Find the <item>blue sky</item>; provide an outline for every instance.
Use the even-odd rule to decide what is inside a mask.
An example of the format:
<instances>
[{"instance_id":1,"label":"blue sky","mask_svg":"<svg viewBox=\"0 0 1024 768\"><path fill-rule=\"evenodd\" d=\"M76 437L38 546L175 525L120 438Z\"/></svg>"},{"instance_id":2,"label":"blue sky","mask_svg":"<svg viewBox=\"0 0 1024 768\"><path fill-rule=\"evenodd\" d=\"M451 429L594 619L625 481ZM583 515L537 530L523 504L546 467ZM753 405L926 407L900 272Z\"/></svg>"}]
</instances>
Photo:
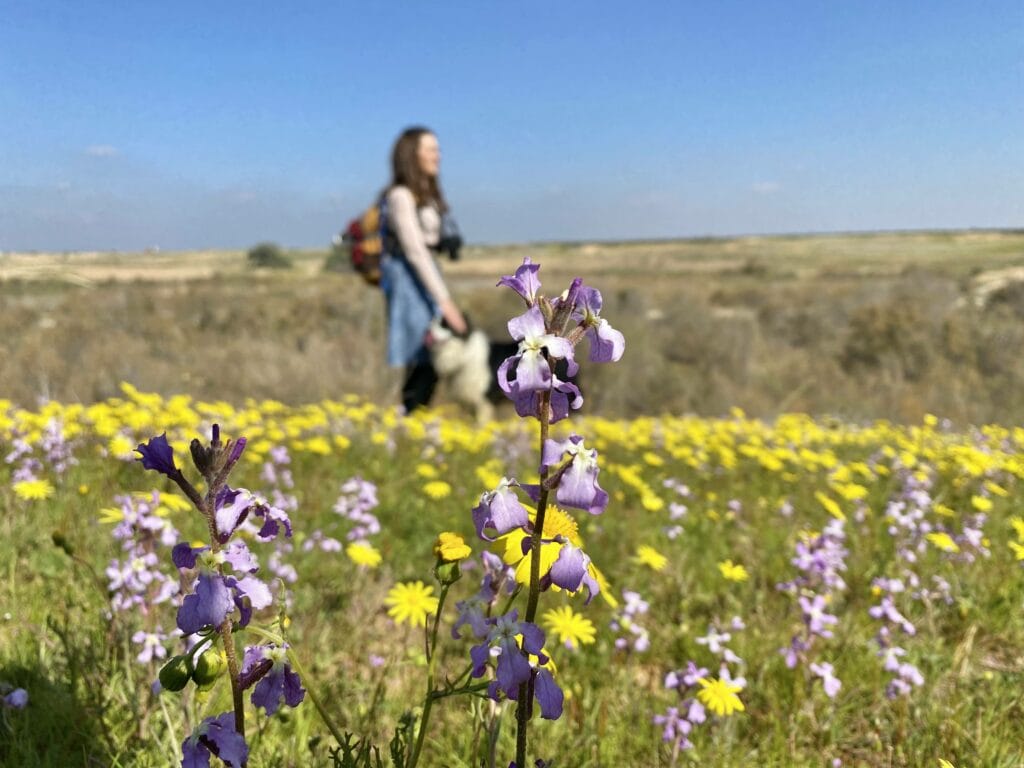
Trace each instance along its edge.
<instances>
[{"instance_id":1,"label":"blue sky","mask_svg":"<svg viewBox=\"0 0 1024 768\"><path fill-rule=\"evenodd\" d=\"M438 132L443 152L442 182L466 236L473 242L614 239L811 231L1024 226L1024 2L1002 2L554 2L108 3L4 2L0 50L0 249L101 249L243 247L265 238L293 246L323 245L386 184L390 146L404 125L424 123Z\"/></svg>"}]
</instances>

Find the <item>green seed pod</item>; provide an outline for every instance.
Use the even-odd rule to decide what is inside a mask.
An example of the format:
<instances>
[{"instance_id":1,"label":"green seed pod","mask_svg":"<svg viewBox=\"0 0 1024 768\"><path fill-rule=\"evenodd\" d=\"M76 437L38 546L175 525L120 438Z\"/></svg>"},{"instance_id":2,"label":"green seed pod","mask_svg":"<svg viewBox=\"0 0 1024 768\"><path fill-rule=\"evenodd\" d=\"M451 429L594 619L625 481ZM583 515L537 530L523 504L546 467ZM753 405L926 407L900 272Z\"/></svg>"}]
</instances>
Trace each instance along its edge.
<instances>
[{"instance_id":1,"label":"green seed pod","mask_svg":"<svg viewBox=\"0 0 1024 768\"><path fill-rule=\"evenodd\" d=\"M159 673L159 679L163 689L171 691L181 691L187 684L191 676L189 666L188 659L184 656L175 656L168 661L161 669Z\"/></svg>"},{"instance_id":2,"label":"green seed pod","mask_svg":"<svg viewBox=\"0 0 1024 768\"><path fill-rule=\"evenodd\" d=\"M192 676L196 683L201 686L208 685L216 681L223 672L226 667L226 661L220 651L212 648L203 652L196 661L194 670Z\"/></svg>"}]
</instances>

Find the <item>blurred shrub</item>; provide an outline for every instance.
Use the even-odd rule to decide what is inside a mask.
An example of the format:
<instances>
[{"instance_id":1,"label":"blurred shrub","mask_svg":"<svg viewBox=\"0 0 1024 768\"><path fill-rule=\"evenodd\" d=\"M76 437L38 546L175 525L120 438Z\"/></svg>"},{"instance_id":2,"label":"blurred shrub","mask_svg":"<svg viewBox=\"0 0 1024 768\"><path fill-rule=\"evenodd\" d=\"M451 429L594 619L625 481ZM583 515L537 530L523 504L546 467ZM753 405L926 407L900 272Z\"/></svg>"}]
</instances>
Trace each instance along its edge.
<instances>
[{"instance_id":1,"label":"blurred shrub","mask_svg":"<svg viewBox=\"0 0 1024 768\"><path fill-rule=\"evenodd\" d=\"M928 328L922 312L914 305L898 297L884 304L873 304L856 310L851 316L844 344L840 354L840 362L844 371L853 374L864 369L894 368L896 374L908 381L919 381L925 376L931 359L931 348Z\"/></svg>"},{"instance_id":2,"label":"blurred shrub","mask_svg":"<svg viewBox=\"0 0 1024 768\"><path fill-rule=\"evenodd\" d=\"M247 256L250 266L260 268L285 269L292 267L292 262L278 245L270 242L264 242L253 246L248 252Z\"/></svg>"}]
</instances>

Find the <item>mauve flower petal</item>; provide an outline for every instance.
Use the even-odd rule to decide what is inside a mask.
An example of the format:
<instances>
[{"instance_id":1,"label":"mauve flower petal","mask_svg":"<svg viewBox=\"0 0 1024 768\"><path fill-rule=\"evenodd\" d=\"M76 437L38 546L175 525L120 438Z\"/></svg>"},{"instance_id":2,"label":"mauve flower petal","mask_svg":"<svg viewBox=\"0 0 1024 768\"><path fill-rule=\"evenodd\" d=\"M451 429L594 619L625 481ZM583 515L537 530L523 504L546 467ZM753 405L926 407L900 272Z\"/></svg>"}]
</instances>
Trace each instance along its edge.
<instances>
[{"instance_id":1,"label":"mauve flower petal","mask_svg":"<svg viewBox=\"0 0 1024 768\"><path fill-rule=\"evenodd\" d=\"M235 730L233 712L226 712L211 721L203 737L207 741L211 743L213 752L224 762L232 768L240 768L246 763L248 756L248 747L243 736Z\"/></svg>"},{"instance_id":2,"label":"mauve flower petal","mask_svg":"<svg viewBox=\"0 0 1024 768\"><path fill-rule=\"evenodd\" d=\"M527 681L532 673L532 668L513 638L505 638L498 644L502 652L498 657L496 673L496 678L501 689L508 695L510 691L514 691L522 683Z\"/></svg>"},{"instance_id":3,"label":"mauve flower petal","mask_svg":"<svg viewBox=\"0 0 1024 768\"><path fill-rule=\"evenodd\" d=\"M296 707L304 700L305 690L302 686L299 675L286 664L284 678L284 700L287 705L291 707Z\"/></svg>"},{"instance_id":4,"label":"mauve flower petal","mask_svg":"<svg viewBox=\"0 0 1024 768\"><path fill-rule=\"evenodd\" d=\"M507 326L510 334L515 340L520 341L527 339L535 339L545 335L546 331L543 315L539 307L533 306L522 314L509 320Z\"/></svg>"},{"instance_id":5,"label":"mauve flower petal","mask_svg":"<svg viewBox=\"0 0 1024 768\"><path fill-rule=\"evenodd\" d=\"M488 661L490 657L489 646L487 642L471 647L470 651L471 661L473 665L472 677L476 678L481 677L486 670Z\"/></svg>"},{"instance_id":6,"label":"mauve flower petal","mask_svg":"<svg viewBox=\"0 0 1024 768\"><path fill-rule=\"evenodd\" d=\"M529 257L525 257L522 265L516 269L514 276L503 276L496 285L509 287L516 291L530 306L535 303L537 293L542 285L536 275L540 268L540 264L533 264Z\"/></svg>"},{"instance_id":7,"label":"mauve flower petal","mask_svg":"<svg viewBox=\"0 0 1024 768\"><path fill-rule=\"evenodd\" d=\"M243 540L235 540L222 550L226 561L230 564L235 571L239 573L252 573L259 569L258 562Z\"/></svg>"},{"instance_id":8,"label":"mauve flower petal","mask_svg":"<svg viewBox=\"0 0 1024 768\"><path fill-rule=\"evenodd\" d=\"M494 529L497 536L503 535L514 529L528 525L528 513L519 501L515 493L506 484L493 491L482 495L480 503L473 509L472 514L478 536L485 540L491 541L495 540L485 533L488 528Z\"/></svg>"},{"instance_id":9,"label":"mauve flower petal","mask_svg":"<svg viewBox=\"0 0 1024 768\"><path fill-rule=\"evenodd\" d=\"M222 623L233 607L232 595L224 579L217 574L200 573L194 594L186 596L177 613L177 625L186 635L194 633L209 625L218 626Z\"/></svg>"},{"instance_id":10,"label":"mauve flower petal","mask_svg":"<svg viewBox=\"0 0 1024 768\"><path fill-rule=\"evenodd\" d=\"M548 670L540 669L537 673L535 684L535 695L540 706L542 719L557 720L562 715L564 694Z\"/></svg>"},{"instance_id":11,"label":"mauve flower petal","mask_svg":"<svg viewBox=\"0 0 1024 768\"><path fill-rule=\"evenodd\" d=\"M274 666L256 685L251 696L251 701L254 707L263 707L268 715L274 715L279 707L283 695L284 685L284 674L283 667Z\"/></svg>"},{"instance_id":12,"label":"mauve flower petal","mask_svg":"<svg viewBox=\"0 0 1024 768\"><path fill-rule=\"evenodd\" d=\"M217 508L215 512L215 518L218 538L221 543L225 543L248 515L252 506L252 498L246 493L236 492L229 502L226 498L225 504Z\"/></svg>"},{"instance_id":13,"label":"mauve flower petal","mask_svg":"<svg viewBox=\"0 0 1024 768\"><path fill-rule=\"evenodd\" d=\"M198 738L194 739L190 735L182 744L182 756L181 768L210 768L210 753L206 746L199 741Z\"/></svg>"},{"instance_id":14,"label":"mauve flower petal","mask_svg":"<svg viewBox=\"0 0 1024 768\"><path fill-rule=\"evenodd\" d=\"M519 391L523 392L530 391L541 391L550 389L552 377L551 369L546 359L538 350L526 350L520 357L516 370L516 385Z\"/></svg>"},{"instance_id":15,"label":"mauve flower petal","mask_svg":"<svg viewBox=\"0 0 1024 768\"><path fill-rule=\"evenodd\" d=\"M603 317L597 325L588 329L586 335L590 342L590 351L589 360L594 363L615 362L621 359L624 350L625 342L623 334L613 328Z\"/></svg>"},{"instance_id":16,"label":"mauve flower petal","mask_svg":"<svg viewBox=\"0 0 1024 768\"><path fill-rule=\"evenodd\" d=\"M580 549L570 543L566 543L561 547L558 556L549 573L551 581L556 585L571 592L576 592L580 587L582 581L587 572L587 567L590 561L589 557Z\"/></svg>"},{"instance_id":17,"label":"mauve flower petal","mask_svg":"<svg viewBox=\"0 0 1024 768\"><path fill-rule=\"evenodd\" d=\"M522 646L525 651L531 654L536 655L540 653L545 643L545 636L543 631L536 625L526 621L520 623L520 630L523 636Z\"/></svg>"},{"instance_id":18,"label":"mauve flower petal","mask_svg":"<svg viewBox=\"0 0 1024 768\"><path fill-rule=\"evenodd\" d=\"M245 596L249 598L252 608L256 610L260 610L269 606L273 600L273 596L268 586L262 581L254 576L248 575L244 577L236 580L234 585L236 590Z\"/></svg>"},{"instance_id":19,"label":"mauve flower petal","mask_svg":"<svg viewBox=\"0 0 1024 768\"><path fill-rule=\"evenodd\" d=\"M592 514L601 514L607 506L608 495L597 483L597 468L596 463L586 467L583 462L577 460L572 463L567 471L563 474L556 493L556 498L560 505L581 509Z\"/></svg>"}]
</instances>

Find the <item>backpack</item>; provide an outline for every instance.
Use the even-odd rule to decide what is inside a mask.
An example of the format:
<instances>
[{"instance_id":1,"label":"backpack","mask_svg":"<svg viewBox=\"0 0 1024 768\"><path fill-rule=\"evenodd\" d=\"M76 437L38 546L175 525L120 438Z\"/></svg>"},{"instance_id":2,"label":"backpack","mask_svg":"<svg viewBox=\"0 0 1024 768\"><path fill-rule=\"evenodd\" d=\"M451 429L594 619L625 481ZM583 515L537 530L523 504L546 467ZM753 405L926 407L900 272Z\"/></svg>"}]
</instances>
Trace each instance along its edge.
<instances>
[{"instance_id":1,"label":"backpack","mask_svg":"<svg viewBox=\"0 0 1024 768\"><path fill-rule=\"evenodd\" d=\"M381 261L383 254L384 231L386 214L383 200L379 200L368 208L362 215L351 221L341 236L341 246L348 251L349 261L353 270L360 275L367 284L379 287L381 280Z\"/></svg>"}]
</instances>

